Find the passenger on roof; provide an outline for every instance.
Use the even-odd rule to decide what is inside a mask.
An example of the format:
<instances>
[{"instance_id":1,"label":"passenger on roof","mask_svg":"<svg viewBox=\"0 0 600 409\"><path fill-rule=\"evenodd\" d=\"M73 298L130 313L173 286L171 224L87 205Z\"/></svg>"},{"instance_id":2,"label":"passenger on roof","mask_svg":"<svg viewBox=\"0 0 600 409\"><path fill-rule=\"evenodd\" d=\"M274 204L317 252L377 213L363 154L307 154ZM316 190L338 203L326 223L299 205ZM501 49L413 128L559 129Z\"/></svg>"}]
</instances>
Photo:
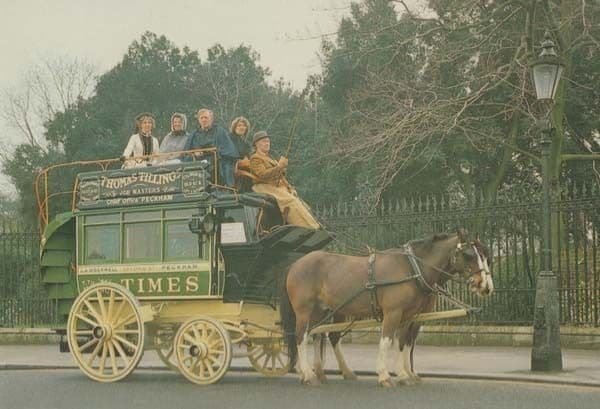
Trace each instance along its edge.
<instances>
[{"instance_id":1,"label":"passenger on roof","mask_svg":"<svg viewBox=\"0 0 600 409\"><path fill-rule=\"evenodd\" d=\"M131 136L122 156L123 164L122 168L130 168L151 166L154 160L146 156L159 153L159 141L151 134L155 127L155 120L152 114L146 112L138 115L135 119L136 124L135 129L136 133Z\"/></svg>"},{"instance_id":2,"label":"passenger on roof","mask_svg":"<svg viewBox=\"0 0 600 409\"><path fill-rule=\"evenodd\" d=\"M296 190L290 185L285 176L285 174L288 164L288 159L282 156L278 161L272 158L269 153L270 149L270 138L266 131L259 131L253 135L253 145L256 151L250 158L250 168L253 174L257 177L258 181L253 185L253 190L258 193L269 194L275 198L283 215L287 214L287 222L291 224L315 229L322 228L316 220L311 214L309 209L298 196Z\"/></svg>"},{"instance_id":3,"label":"passenger on roof","mask_svg":"<svg viewBox=\"0 0 600 409\"><path fill-rule=\"evenodd\" d=\"M233 120L230 127L230 138L236 147L239 154L236 169L241 170L250 171L250 161L249 159L252 153L252 148L248 140L248 133L250 128L250 124L247 118L240 116ZM252 180L246 177L238 177L236 181L236 186L239 192L248 192L252 190Z\"/></svg>"},{"instance_id":4,"label":"passenger on roof","mask_svg":"<svg viewBox=\"0 0 600 409\"><path fill-rule=\"evenodd\" d=\"M185 114L176 112L171 116L170 127L171 131L164 137L160 145L160 153L183 152L190 136L186 131L187 119ZM175 163L180 162L181 154L175 154L173 155L167 155L160 157L166 161L166 163Z\"/></svg>"},{"instance_id":5,"label":"passenger on roof","mask_svg":"<svg viewBox=\"0 0 600 409\"><path fill-rule=\"evenodd\" d=\"M219 184L234 188L235 182L234 173L235 161L239 158L239 154L227 131L221 126L214 124L214 116L211 110L203 108L198 111L197 117L199 125L186 144L185 150L191 150L205 148L216 147L218 156L219 168ZM212 156L208 156L208 160L212 169Z\"/></svg>"}]
</instances>

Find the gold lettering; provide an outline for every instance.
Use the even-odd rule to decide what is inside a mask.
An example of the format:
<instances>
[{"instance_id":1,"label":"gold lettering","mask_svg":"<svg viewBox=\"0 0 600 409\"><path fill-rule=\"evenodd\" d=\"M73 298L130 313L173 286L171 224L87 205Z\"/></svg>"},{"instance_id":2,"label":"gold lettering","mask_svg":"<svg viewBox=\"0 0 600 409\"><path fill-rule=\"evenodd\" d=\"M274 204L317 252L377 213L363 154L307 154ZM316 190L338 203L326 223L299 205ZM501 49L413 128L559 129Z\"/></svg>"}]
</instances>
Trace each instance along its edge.
<instances>
[{"instance_id":1,"label":"gold lettering","mask_svg":"<svg viewBox=\"0 0 600 409\"><path fill-rule=\"evenodd\" d=\"M162 291L162 278L159 278L155 280L151 278L149 278L149 292L152 293L161 293Z\"/></svg>"},{"instance_id":2,"label":"gold lettering","mask_svg":"<svg viewBox=\"0 0 600 409\"><path fill-rule=\"evenodd\" d=\"M144 280L143 278L139 278L137 279L138 283L138 293L144 293L144 288L143 284Z\"/></svg>"},{"instance_id":3,"label":"gold lettering","mask_svg":"<svg viewBox=\"0 0 600 409\"><path fill-rule=\"evenodd\" d=\"M188 276L186 279L186 292L197 292L199 288L198 280L198 276Z\"/></svg>"},{"instance_id":4,"label":"gold lettering","mask_svg":"<svg viewBox=\"0 0 600 409\"><path fill-rule=\"evenodd\" d=\"M168 282L168 293L179 292L180 290L179 291L180 278L176 277L169 277L167 278Z\"/></svg>"},{"instance_id":5,"label":"gold lettering","mask_svg":"<svg viewBox=\"0 0 600 409\"><path fill-rule=\"evenodd\" d=\"M121 279L120 281L121 285L125 286L129 291L130 289L130 283L133 283L134 281L134 279Z\"/></svg>"}]
</instances>

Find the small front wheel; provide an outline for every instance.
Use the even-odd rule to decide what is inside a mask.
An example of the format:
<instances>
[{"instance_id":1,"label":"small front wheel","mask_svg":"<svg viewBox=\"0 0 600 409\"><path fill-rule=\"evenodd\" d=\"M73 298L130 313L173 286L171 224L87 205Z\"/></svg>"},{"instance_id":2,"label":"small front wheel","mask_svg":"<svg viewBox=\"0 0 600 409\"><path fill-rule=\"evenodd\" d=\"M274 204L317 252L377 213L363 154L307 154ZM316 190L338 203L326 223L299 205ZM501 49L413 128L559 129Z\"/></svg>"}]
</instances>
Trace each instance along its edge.
<instances>
[{"instance_id":1,"label":"small front wheel","mask_svg":"<svg viewBox=\"0 0 600 409\"><path fill-rule=\"evenodd\" d=\"M209 317L198 317L185 322L179 329L174 340L175 355L180 372L190 381L201 385L206 385L218 382L226 373L231 363L232 355L232 347L229 335L220 322Z\"/></svg>"}]
</instances>

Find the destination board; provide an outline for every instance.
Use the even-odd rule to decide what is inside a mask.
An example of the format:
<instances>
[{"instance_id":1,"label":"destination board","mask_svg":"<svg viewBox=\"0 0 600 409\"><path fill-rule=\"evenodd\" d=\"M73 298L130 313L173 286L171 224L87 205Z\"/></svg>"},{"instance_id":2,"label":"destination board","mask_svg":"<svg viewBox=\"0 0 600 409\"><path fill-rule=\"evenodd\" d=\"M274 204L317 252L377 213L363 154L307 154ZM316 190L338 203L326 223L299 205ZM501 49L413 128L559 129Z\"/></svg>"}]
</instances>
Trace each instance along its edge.
<instances>
[{"instance_id":1,"label":"destination board","mask_svg":"<svg viewBox=\"0 0 600 409\"><path fill-rule=\"evenodd\" d=\"M208 185L209 175L204 165L196 163L194 164L181 164L84 173L78 175L78 193L77 208L82 209L105 208L199 200L203 200L209 198L206 189Z\"/></svg>"}]
</instances>

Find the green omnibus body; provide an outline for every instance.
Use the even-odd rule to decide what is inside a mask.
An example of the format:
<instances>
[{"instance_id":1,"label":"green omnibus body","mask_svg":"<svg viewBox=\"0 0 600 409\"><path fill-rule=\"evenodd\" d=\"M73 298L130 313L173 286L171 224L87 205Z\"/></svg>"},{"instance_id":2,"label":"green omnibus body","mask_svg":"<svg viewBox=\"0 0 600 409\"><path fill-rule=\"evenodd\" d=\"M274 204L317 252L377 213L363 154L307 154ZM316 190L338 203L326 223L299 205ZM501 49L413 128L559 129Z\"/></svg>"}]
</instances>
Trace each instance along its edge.
<instances>
[{"instance_id":1,"label":"green omnibus body","mask_svg":"<svg viewBox=\"0 0 600 409\"><path fill-rule=\"evenodd\" d=\"M66 333L80 366L88 376L101 381L119 380L134 368L107 371L104 363L98 368L83 362L87 343L106 338L107 327L99 325L81 329L82 324L73 324L69 335L68 321L90 310L92 319L108 306L130 295L134 298L131 308L136 311L146 307L152 317L142 319L155 341L151 348L171 350L174 334L186 319L196 316L218 317L217 321L202 325L224 326L234 342L260 343L271 348L275 343L267 339L276 332L277 295L282 274L292 261L311 251L324 247L332 238L327 232L285 224L275 201L268 196L254 193L241 193L212 184L206 164L201 162L183 162L140 168L105 170L78 174L74 185L71 211L58 214L44 228L42 236L41 261L43 280L64 324L58 330ZM137 337L119 344L124 351L102 351L102 360L129 354L123 345L131 347ZM183 374L196 383L212 383L221 377ZM262 332L252 332L246 324L251 320ZM110 301L103 305L102 294L110 294ZM47 194L40 209L47 211ZM96 293L88 294L90 288L101 288ZM138 336L145 330L138 325ZM78 303L77 296L87 298Z\"/></svg>"}]
</instances>

